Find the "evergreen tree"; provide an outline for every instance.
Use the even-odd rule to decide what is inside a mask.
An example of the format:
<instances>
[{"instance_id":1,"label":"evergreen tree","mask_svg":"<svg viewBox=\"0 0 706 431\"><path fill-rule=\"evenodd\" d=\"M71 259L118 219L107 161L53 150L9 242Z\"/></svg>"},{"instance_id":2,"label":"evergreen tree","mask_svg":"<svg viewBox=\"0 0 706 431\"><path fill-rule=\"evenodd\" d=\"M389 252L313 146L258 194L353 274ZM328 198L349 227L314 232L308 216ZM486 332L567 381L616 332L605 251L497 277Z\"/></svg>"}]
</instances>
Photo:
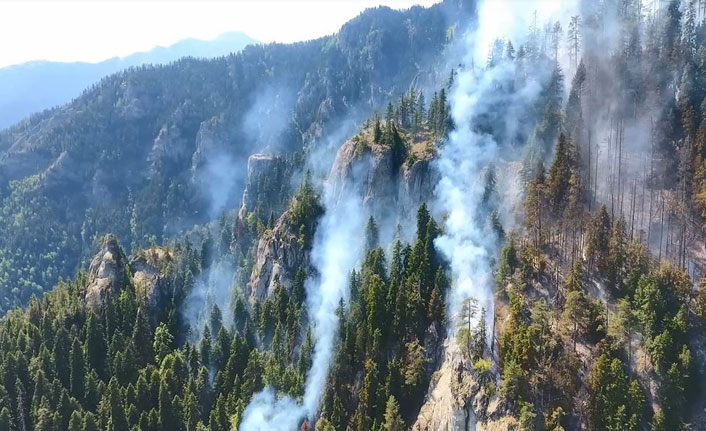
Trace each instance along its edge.
<instances>
[{"instance_id":1,"label":"evergreen tree","mask_svg":"<svg viewBox=\"0 0 706 431\"><path fill-rule=\"evenodd\" d=\"M84 353L81 344L77 338L74 338L71 348L70 355L70 388L72 396L80 401L84 400L86 380L86 368L84 358Z\"/></svg>"},{"instance_id":2,"label":"evergreen tree","mask_svg":"<svg viewBox=\"0 0 706 431\"><path fill-rule=\"evenodd\" d=\"M154 357L152 338L151 330L147 313L144 307L139 307L136 313L136 319L132 333L131 341L134 348L134 352L136 353L135 360L138 367L143 367L149 363L151 363Z\"/></svg>"},{"instance_id":3,"label":"evergreen tree","mask_svg":"<svg viewBox=\"0 0 706 431\"><path fill-rule=\"evenodd\" d=\"M562 214L569 192L569 180L571 176L571 169L572 163L570 158L569 145L568 140L562 132L559 136L555 150L555 154L549 172L547 184L547 193L553 214L557 217Z\"/></svg>"},{"instance_id":4,"label":"evergreen tree","mask_svg":"<svg viewBox=\"0 0 706 431\"><path fill-rule=\"evenodd\" d=\"M400 412L399 404L397 402L394 396L390 396L387 401L384 417L384 421L382 429L386 431L402 431L406 430L406 426Z\"/></svg>"},{"instance_id":5,"label":"evergreen tree","mask_svg":"<svg viewBox=\"0 0 706 431\"><path fill-rule=\"evenodd\" d=\"M367 251L372 250L378 247L379 238L379 234L377 224L372 216L370 216L367 222L365 229L365 250Z\"/></svg>"},{"instance_id":6,"label":"evergreen tree","mask_svg":"<svg viewBox=\"0 0 706 431\"><path fill-rule=\"evenodd\" d=\"M88 365L97 372L99 377L103 377L106 370L105 366L106 360L107 345L100 322L93 314L90 314L86 326L86 332L85 353Z\"/></svg>"}]
</instances>

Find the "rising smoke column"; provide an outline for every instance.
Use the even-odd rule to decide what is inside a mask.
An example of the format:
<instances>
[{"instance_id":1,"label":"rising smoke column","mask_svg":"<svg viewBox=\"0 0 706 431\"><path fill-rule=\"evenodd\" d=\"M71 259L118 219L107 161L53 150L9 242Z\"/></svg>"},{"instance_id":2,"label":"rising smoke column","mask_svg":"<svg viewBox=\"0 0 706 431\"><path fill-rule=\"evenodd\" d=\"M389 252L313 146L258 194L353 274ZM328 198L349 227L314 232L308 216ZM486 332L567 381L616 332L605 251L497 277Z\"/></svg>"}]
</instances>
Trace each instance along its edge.
<instances>
[{"instance_id":1,"label":"rising smoke column","mask_svg":"<svg viewBox=\"0 0 706 431\"><path fill-rule=\"evenodd\" d=\"M487 210L482 203L484 188L482 173L489 167L517 157L522 151L502 146L510 143L500 142L489 132L477 130L477 121L502 105L504 111L502 123L494 126L504 129L502 136L512 137L538 97L551 72L546 70L531 70L532 76L519 87L514 84L518 66L516 61L494 59L492 66L475 66L485 64L487 52L496 40L517 40L527 32L532 20L539 16L546 18L566 13L567 8L556 1L487 0L478 4L478 25L463 37L465 67L458 73L450 96L451 114L455 127L441 148L437 165L441 178L436 190L436 208L446 215L443 235L437 238L434 245L449 261L453 286L447 298L450 316L457 316L464 299L474 298L487 312L488 325L492 320L494 313L494 283L490 261L497 255L499 244L497 236L486 225ZM451 326L449 335L455 334Z\"/></svg>"},{"instance_id":2,"label":"rising smoke column","mask_svg":"<svg viewBox=\"0 0 706 431\"><path fill-rule=\"evenodd\" d=\"M475 298L491 317L494 311L490 260L498 241L484 229L481 207L484 186L481 179L482 170L498 159L498 146L492 136L475 132L471 121L480 102L480 87L486 84L491 74L471 69L459 73L455 88L450 98L455 127L441 150L437 165L441 178L437 188L437 206L448 215L445 221L444 234L436 239L435 245L449 261L453 284L448 299L450 316L456 316L463 301L469 298Z\"/></svg>"},{"instance_id":3,"label":"rising smoke column","mask_svg":"<svg viewBox=\"0 0 706 431\"><path fill-rule=\"evenodd\" d=\"M245 411L240 430L245 431L291 431L296 429L303 418L314 418L317 414L334 349L338 319L336 311L341 299L348 300L348 275L362 256L363 209L359 199L353 198L334 200L331 190L327 187L325 191L326 212L320 221L315 236L311 253L312 263L320 277L308 279L306 285L309 320L312 324L315 343L312 366L308 374L303 398L301 402L288 396L278 396L273 388L268 388L255 395Z\"/></svg>"}]
</instances>

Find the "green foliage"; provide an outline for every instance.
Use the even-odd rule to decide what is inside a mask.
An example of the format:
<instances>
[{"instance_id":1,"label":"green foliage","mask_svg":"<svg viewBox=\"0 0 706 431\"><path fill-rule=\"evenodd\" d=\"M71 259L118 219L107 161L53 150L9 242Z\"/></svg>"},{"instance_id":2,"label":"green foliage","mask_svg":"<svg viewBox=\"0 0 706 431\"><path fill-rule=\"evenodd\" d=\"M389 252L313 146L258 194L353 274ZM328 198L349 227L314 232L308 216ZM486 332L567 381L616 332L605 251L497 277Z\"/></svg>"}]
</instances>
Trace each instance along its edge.
<instances>
[{"instance_id":1,"label":"green foliage","mask_svg":"<svg viewBox=\"0 0 706 431\"><path fill-rule=\"evenodd\" d=\"M569 193L569 180L571 177L571 168L573 163L570 157L569 143L565 135L560 133L556 147L554 158L550 168L547 183L547 195L554 215L559 216L563 212Z\"/></svg>"},{"instance_id":2,"label":"green foliage","mask_svg":"<svg viewBox=\"0 0 706 431\"><path fill-rule=\"evenodd\" d=\"M386 431L404 431L408 429L401 415L399 405L396 400L394 396L390 396L387 401L384 417L384 421L382 429Z\"/></svg>"},{"instance_id":3,"label":"green foliage","mask_svg":"<svg viewBox=\"0 0 706 431\"><path fill-rule=\"evenodd\" d=\"M636 431L640 428L642 420L642 413L645 401L642 390L636 381L630 382L624 371L624 365L619 359L611 358L604 354L595 363L591 376L591 386L593 390L591 401L591 430L616 430Z\"/></svg>"},{"instance_id":4,"label":"green foliage","mask_svg":"<svg viewBox=\"0 0 706 431\"><path fill-rule=\"evenodd\" d=\"M298 240L301 247L305 249L310 247L318 218L323 214L323 208L318 197L314 191L309 173L297 191L290 209L290 214L289 221L299 236Z\"/></svg>"},{"instance_id":5,"label":"green foliage","mask_svg":"<svg viewBox=\"0 0 706 431\"><path fill-rule=\"evenodd\" d=\"M426 9L417 9L399 13L386 9L370 9L341 29L337 34L297 44L250 45L239 53L210 60L187 58L162 66L139 66L105 77L68 104L39 113L0 134L0 156L3 160L0 177L0 304L0 315L53 287L60 278L68 279L95 251L95 239L107 232L116 232L134 251L155 241L160 243L180 231L218 218L209 209L212 203L204 190L208 185L208 164L214 160L226 160L227 168L244 172L250 154L273 148L295 153L304 148L303 130L326 130L351 113L353 106L366 105L369 100L386 101L399 89L411 85L420 69L436 63L447 44L448 17L467 17L466 10L453 3ZM272 200L273 209L263 206L262 222L287 203L289 174L283 183L274 179L255 194ZM251 109L258 97L285 82L294 96L290 104L278 98L276 110ZM423 98L416 91L411 102L423 107L404 114L405 127L418 124L418 117L424 110ZM220 196L231 210L240 190ZM293 114L285 121L273 113L284 110ZM247 112L254 112L253 121L243 121ZM213 145L203 145L203 139L212 139ZM227 245L219 239L218 247Z\"/></svg>"}]
</instances>

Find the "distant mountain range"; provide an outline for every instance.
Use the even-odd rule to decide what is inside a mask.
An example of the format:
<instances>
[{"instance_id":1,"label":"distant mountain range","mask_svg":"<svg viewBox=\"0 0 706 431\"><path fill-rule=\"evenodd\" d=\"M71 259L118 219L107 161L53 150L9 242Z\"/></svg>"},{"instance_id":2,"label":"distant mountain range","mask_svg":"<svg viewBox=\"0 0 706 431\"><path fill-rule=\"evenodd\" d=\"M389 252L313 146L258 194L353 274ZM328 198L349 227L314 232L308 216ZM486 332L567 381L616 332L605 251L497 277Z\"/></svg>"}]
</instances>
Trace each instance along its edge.
<instances>
[{"instance_id":1,"label":"distant mountain range","mask_svg":"<svg viewBox=\"0 0 706 431\"><path fill-rule=\"evenodd\" d=\"M33 113L69 102L89 86L106 76L129 67L145 64L165 64L184 57L212 58L239 51L247 45L258 42L239 31L224 34L213 40L186 39L166 47L156 47L146 52L139 52L122 58L116 57L97 63L36 61L0 68L0 129L8 127Z\"/></svg>"}]
</instances>

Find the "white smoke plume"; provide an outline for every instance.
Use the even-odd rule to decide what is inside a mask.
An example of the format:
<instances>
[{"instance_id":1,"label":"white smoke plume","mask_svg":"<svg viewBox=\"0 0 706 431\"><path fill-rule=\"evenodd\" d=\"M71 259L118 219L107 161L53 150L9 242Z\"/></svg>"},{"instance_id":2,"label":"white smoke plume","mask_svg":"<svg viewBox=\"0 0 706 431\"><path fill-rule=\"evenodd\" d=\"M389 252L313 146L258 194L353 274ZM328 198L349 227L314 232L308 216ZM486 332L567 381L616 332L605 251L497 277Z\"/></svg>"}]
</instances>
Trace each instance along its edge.
<instances>
[{"instance_id":1,"label":"white smoke plume","mask_svg":"<svg viewBox=\"0 0 706 431\"><path fill-rule=\"evenodd\" d=\"M213 307L217 305L222 314L222 322L225 327L231 327L233 320L233 307L231 306L232 298L231 294L235 279L236 272L231 263L223 259L215 261L195 279L193 287L186 298L182 311L182 315L190 327L189 339L193 342L199 342L202 338L204 329Z\"/></svg>"},{"instance_id":2,"label":"white smoke plume","mask_svg":"<svg viewBox=\"0 0 706 431\"><path fill-rule=\"evenodd\" d=\"M297 400L285 395L278 396L272 388L267 388L254 396L246 410L240 427L242 431L294 431L304 418L313 419L317 414L334 349L338 319L336 311L341 299L348 301L348 275L362 257L362 245L361 233L364 227L364 212L360 200L354 197L334 201L328 188L325 191L326 212L320 221L315 236L311 253L312 264L320 276L313 278L309 278L306 283L307 307L315 341L312 365L307 377L303 399Z\"/></svg>"},{"instance_id":3,"label":"white smoke plume","mask_svg":"<svg viewBox=\"0 0 706 431\"><path fill-rule=\"evenodd\" d=\"M484 190L483 171L492 165L503 167L503 163L518 159L521 153L518 148L509 148L511 142L497 142L497 136L513 137L522 125L533 102L537 100L543 85L552 73L548 70L531 70L531 79L523 80L521 86L516 86L517 61L501 61L485 68L488 51L496 40L511 40L517 47L532 25L542 25L537 20L557 19L567 11L566 5L556 1L487 0L478 5L478 25L466 34L462 42L465 46L464 68L457 75L450 97L451 114L455 127L441 148L437 166L441 176L436 192L435 209L445 215L443 235L437 238L435 245L448 260L451 272L452 288L447 298L450 316L457 316L462 302L473 297L487 312L488 324L492 321L494 310L494 285L491 260L497 255L499 244L497 236L485 226L487 213L482 204ZM493 125L505 133L493 134L477 127L477 122L499 106L506 110L499 124ZM500 208L513 206L500 202ZM450 336L454 333L451 325Z\"/></svg>"}]
</instances>

